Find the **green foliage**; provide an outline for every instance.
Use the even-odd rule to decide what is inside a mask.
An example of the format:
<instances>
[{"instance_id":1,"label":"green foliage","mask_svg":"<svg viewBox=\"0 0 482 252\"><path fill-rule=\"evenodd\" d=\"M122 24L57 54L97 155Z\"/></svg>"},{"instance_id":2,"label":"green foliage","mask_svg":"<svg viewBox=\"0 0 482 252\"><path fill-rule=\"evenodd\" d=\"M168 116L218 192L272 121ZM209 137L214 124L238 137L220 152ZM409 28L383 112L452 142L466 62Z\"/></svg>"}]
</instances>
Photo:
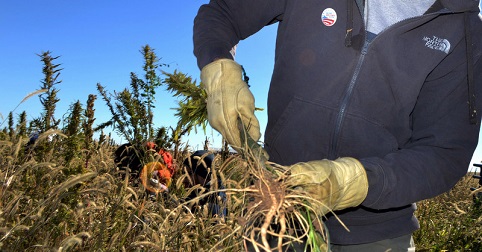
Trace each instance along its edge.
<instances>
[{"instance_id":1,"label":"green foliage","mask_svg":"<svg viewBox=\"0 0 482 252\"><path fill-rule=\"evenodd\" d=\"M167 90L171 92L173 96L179 98L178 107L173 109L176 111L175 115L178 119L178 123L175 130L173 130L173 141L177 146L180 141L180 137L185 134L189 134L193 129L197 134L197 127L200 126L206 134L206 127L208 122L207 115L207 103L206 105L207 95L202 83L198 84L189 76L181 72L175 71L172 73L162 72L166 77L162 82L167 85ZM227 156L229 153L229 146L225 142L223 148L225 154L222 156ZM243 78L246 83L248 83L249 79L243 67ZM254 108L258 111L263 110L262 108Z\"/></svg>"},{"instance_id":2,"label":"green foliage","mask_svg":"<svg viewBox=\"0 0 482 252\"><path fill-rule=\"evenodd\" d=\"M141 94L143 104L147 110L147 134L152 137L153 133L153 113L152 109L155 108L155 98L156 90L161 84L160 78L157 75L157 70L159 66L159 59L155 53L153 48L148 45L142 46L142 54L144 58L144 62L143 69L145 73L145 80L143 80L136 78L140 87L143 91Z\"/></svg>"},{"instance_id":3,"label":"green foliage","mask_svg":"<svg viewBox=\"0 0 482 252\"><path fill-rule=\"evenodd\" d=\"M67 121L67 126L65 130L65 132L68 136L75 135L80 133L80 127L82 119L82 113L83 111L82 106L79 100L78 100L73 104L71 105L70 110L68 113L66 121Z\"/></svg>"},{"instance_id":4,"label":"green foliage","mask_svg":"<svg viewBox=\"0 0 482 252\"><path fill-rule=\"evenodd\" d=\"M99 146L107 142L107 138L103 131L100 132L100 133L98 142Z\"/></svg>"},{"instance_id":5,"label":"green foliage","mask_svg":"<svg viewBox=\"0 0 482 252\"><path fill-rule=\"evenodd\" d=\"M56 129L60 122L60 120L55 120L54 115L57 103L60 99L57 98L57 94L59 90L54 87L62 82L58 78L62 69L59 68L60 64L54 64L54 61L61 56L53 57L51 56L51 52L47 51L39 55L44 65L42 71L44 75L44 79L40 82L42 83L41 90L46 90L46 92L40 95L40 101L44 109L42 118L41 122L43 122L40 129L41 132L44 132L50 129Z\"/></svg>"},{"instance_id":6,"label":"green foliage","mask_svg":"<svg viewBox=\"0 0 482 252\"><path fill-rule=\"evenodd\" d=\"M61 120L56 120L54 116L56 108L56 104L61 100L57 96L59 90L55 86L61 83L62 81L58 79L61 71L60 64L56 64L53 62L59 58L59 56L53 58L49 50L38 55L43 63L43 67L42 71L45 77L41 81L41 89L28 95L24 100L31 96L40 93L39 98L43 107L43 111L40 117L34 118L30 123L30 128L32 131L45 132L52 130L57 130ZM45 141L37 145L36 157L40 160L46 160L45 157L51 155L55 148L54 143Z\"/></svg>"},{"instance_id":7,"label":"green foliage","mask_svg":"<svg viewBox=\"0 0 482 252\"><path fill-rule=\"evenodd\" d=\"M177 156L181 142L182 136L190 133L193 129L197 134L197 126L201 126L205 134L207 123L207 112L206 101L207 95L203 87L197 85L195 81L193 82L190 76L188 76L181 72L174 71L174 73L162 72L166 77L162 82L167 85L167 90L174 94L172 96L179 98L178 105L175 115L178 119L178 122L176 128L172 130L172 138L175 148L175 156Z\"/></svg>"},{"instance_id":8,"label":"green foliage","mask_svg":"<svg viewBox=\"0 0 482 252\"><path fill-rule=\"evenodd\" d=\"M169 136L165 127L158 128L154 143L159 147L163 149L170 149L172 146L172 140Z\"/></svg>"},{"instance_id":9,"label":"green foliage","mask_svg":"<svg viewBox=\"0 0 482 252\"><path fill-rule=\"evenodd\" d=\"M8 137L7 129L5 128L3 128L0 133L0 140L8 140L8 139L7 135Z\"/></svg>"},{"instance_id":10,"label":"green foliage","mask_svg":"<svg viewBox=\"0 0 482 252\"><path fill-rule=\"evenodd\" d=\"M417 203L417 208L416 215L419 220L421 228L414 233L414 239L418 251L482 251L482 209L480 205L474 204L469 188L477 184L475 180L468 176L463 179L449 192L427 200Z\"/></svg>"},{"instance_id":11,"label":"green foliage","mask_svg":"<svg viewBox=\"0 0 482 252\"><path fill-rule=\"evenodd\" d=\"M177 129L186 129L188 134L193 128L195 131L197 126L201 126L205 133L205 131L207 124L207 114L206 101L207 95L204 89L188 76L181 72L174 71L174 73L163 72L163 74L167 76L162 82L167 85L167 90L174 94L172 96L180 98L175 114L178 118L178 122Z\"/></svg>"},{"instance_id":12,"label":"green foliage","mask_svg":"<svg viewBox=\"0 0 482 252\"><path fill-rule=\"evenodd\" d=\"M82 114L83 110L81 103L78 101L71 106L70 112L66 120L68 124L64 132L68 137L65 141L66 141L66 149L65 158L66 162L70 162L74 158L81 156L81 148L82 140L83 136L81 130L81 124L84 119Z\"/></svg>"},{"instance_id":13,"label":"green foliage","mask_svg":"<svg viewBox=\"0 0 482 252\"><path fill-rule=\"evenodd\" d=\"M109 126L113 126L117 133L124 137L130 143L139 147L145 141L149 141L153 140L155 133L153 122L153 108L155 108L155 98L156 90L161 84L160 80L156 73L157 69L160 65L158 63L159 60L154 51L149 45L143 46L141 52L144 58L144 63L143 68L145 72L145 79L140 79L135 73L131 73L130 89L125 89L120 92L115 92L114 94L110 94L98 83L97 88L103 99L106 103L112 115L110 120L98 126L96 130L102 129Z\"/></svg>"},{"instance_id":14,"label":"green foliage","mask_svg":"<svg viewBox=\"0 0 482 252\"><path fill-rule=\"evenodd\" d=\"M22 137L26 137L27 135L27 115L26 111L23 111L19 116L19 120L17 125L18 135Z\"/></svg>"},{"instance_id":15,"label":"green foliage","mask_svg":"<svg viewBox=\"0 0 482 252\"><path fill-rule=\"evenodd\" d=\"M14 123L13 114L11 111L8 116L8 123L9 135L10 139L13 139L15 135Z\"/></svg>"},{"instance_id":16,"label":"green foliage","mask_svg":"<svg viewBox=\"0 0 482 252\"><path fill-rule=\"evenodd\" d=\"M132 141L133 138L127 132L125 129L127 127L124 122L126 122L122 119L126 119L123 115L122 113L118 113L111 99L112 95L111 96L99 82L97 85L97 89L101 96L105 102L112 116L112 117L109 121L102 123L95 128L94 130L96 131L101 130L107 127L112 126L113 126L114 130L120 135L124 137L129 141Z\"/></svg>"},{"instance_id":17,"label":"green foliage","mask_svg":"<svg viewBox=\"0 0 482 252\"><path fill-rule=\"evenodd\" d=\"M94 104L96 99L96 95L90 94L88 97L87 103L87 107L84 115L85 119L82 124L82 128L84 133L84 148L87 152L86 157L86 167L88 163L92 154L93 148L93 137L94 133L93 124L95 120L95 113ZM103 136L103 134L100 135Z\"/></svg>"}]
</instances>

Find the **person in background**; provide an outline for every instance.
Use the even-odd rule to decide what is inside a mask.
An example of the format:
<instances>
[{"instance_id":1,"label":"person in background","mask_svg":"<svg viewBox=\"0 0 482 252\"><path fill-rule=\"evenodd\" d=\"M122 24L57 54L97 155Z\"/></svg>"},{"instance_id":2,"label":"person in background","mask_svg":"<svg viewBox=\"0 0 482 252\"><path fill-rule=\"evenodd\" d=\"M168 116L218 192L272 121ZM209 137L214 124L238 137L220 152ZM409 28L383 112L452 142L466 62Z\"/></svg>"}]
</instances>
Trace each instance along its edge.
<instances>
[{"instance_id":1,"label":"person in background","mask_svg":"<svg viewBox=\"0 0 482 252\"><path fill-rule=\"evenodd\" d=\"M132 144L128 143L123 144L116 149L114 161L119 170L124 170L128 169L134 179L137 179L140 175L143 184L150 192L167 191L168 187L175 172L175 164L171 153L164 149L160 148L153 142L146 142L142 148L135 148ZM145 177L142 177L142 173L143 169L149 170L148 175L146 171Z\"/></svg>"},{"instance_id":2,"label":"person in background","mask_svg":"<svg viewBox=\"0 0 482 252\"><path fill-rule=\"evenodd\" d=\"M436 196L451 189L460 178L465 175L478 140L482 94L482 25L478 0L433 0L411 1L375 0L315 1L277 0L212 0L200 7L194 22L194 50L201 73L201 79L207 93L208 122L235 148L243 148L237 123L239 117L254 140L259 140L261 135L259 123L254 113L255 105L254 96L242 78L242 69L230 53L232 47L269 24L278 23L273 73L268 96L268 121L264 137L264 146L272 161L290 167L291 175L289 179L311 197L323 203L326 207L314 206L319 213L326 214L326 225L330 234L330 251L414 251L412 233L420 227L414 213L418 201ZM328 209L334 209L339 220L329 213Z\"/></svg>"},{"instance_id":3,"label":"person in background","mask_svg":"<svg viewBox=\"0 0 482 252\"><path fill-rule=\"evenodd\" d=\"M198 150L193 153L187 158L184 160L183 165L187 172L188 176L184 181L185 188L190 188L197 185L199 185L204 188L203 193L207 193L213 190L220 189L224 189L222 181L218 176L216 186L211 178L212 176L212 170L214 162L214 154L208 151L202 150ZM212 216L218 216L222 217L226 216L227 211L225 207L226 194L222 191L205 196L202 196L201 190L195 190L187 196L185 200L188 201L201 195L198 205L201 206L207 206L209 211Z\"/></svg>"}]
</instances>

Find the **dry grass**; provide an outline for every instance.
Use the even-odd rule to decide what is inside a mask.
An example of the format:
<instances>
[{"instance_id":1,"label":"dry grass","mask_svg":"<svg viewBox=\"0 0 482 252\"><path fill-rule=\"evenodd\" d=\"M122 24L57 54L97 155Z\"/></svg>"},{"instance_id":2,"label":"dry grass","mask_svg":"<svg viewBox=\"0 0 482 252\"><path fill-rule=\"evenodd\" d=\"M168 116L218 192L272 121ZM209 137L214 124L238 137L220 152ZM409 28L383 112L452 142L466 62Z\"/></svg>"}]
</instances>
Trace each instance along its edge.
<instances>
[{"instance_id":1,"label":"dry grass","mask_svg":"<svg viewBox=\"0 0 482 252\"><path fill-rule=\"evenodd\" d=\"M290 242L308 239L315 246L323 245L323 233L321 217L313 214L308 203L309 199L299 196L284 182L286 169L273 164L269 172L253 158L244 158L233 156L224 161L217 157L212 171L213 181L220 177L226 189L220 189L216 183L212 186L228 194L225 202L217 202L228 209L226 217L212 216L206 207L194 204L201 198L185 201L191 191L199 188L185 188L182 182L186 175L182 169L177 170L168 193L150 196L140 184L129 182L129 178L122 179L113 162L113 147L106 145L98 146L87 167L82 157L66 163L62 157L62 142L52 143L54 149L42 160L22 152L26 139L18 142L0 141L0 251L244 251L246 246L252 246L263 252L269 248L279 252ZM473 206L468 183L475 182L467 179L458 184L452 192L420 203L417 213L423 227L415 236L418 248L427 250L474 251L481 248L481 235L482 230L480 206ZM201 197L211 196L214 192L204 192ZM183 158L177 158L179 168Z\"/></svg>"},{"instance_id":2,"label":"dry grass","mask_svg":"<svg viewBox=\"0 0 482 252\"><path fill-rule=\"evenodd\" d=\"M24 155L22 147L26 142L15 143L4 141L0 143L0 183L0 250L5 251L226 251L243 251L248 242L261 251L267 251L268 237L279 238L272 249L278 248L293 240L299 240L298 233L305 237L309 234L298 230L310 230L309 222L305 220L307 205L286 190L283 181L283 172L263 174L266 170L254 162L233 156L223 162L217 156L212 171L213 182L218 176L224 183L225 189L213 188L228 194L225 202L217 202L228 209L227 216L212 216L206 206L195 205L197 201L216 192L204 192L197 198L188 201L184 200L195 188L185 188L182 182L186 176L182 168L175 174L168 193L151 195L138 183L128 177L122 179L113 162L113 147L107 145L99 146L86 168L84 159L78 158L66 164L62 156L62 143L59 137L57 142L52 142L53 149L43 159L49 162L37 161L35 155ZM295 221L301 221L302 225L294 226Z\"/></svg>"}]
</instances>

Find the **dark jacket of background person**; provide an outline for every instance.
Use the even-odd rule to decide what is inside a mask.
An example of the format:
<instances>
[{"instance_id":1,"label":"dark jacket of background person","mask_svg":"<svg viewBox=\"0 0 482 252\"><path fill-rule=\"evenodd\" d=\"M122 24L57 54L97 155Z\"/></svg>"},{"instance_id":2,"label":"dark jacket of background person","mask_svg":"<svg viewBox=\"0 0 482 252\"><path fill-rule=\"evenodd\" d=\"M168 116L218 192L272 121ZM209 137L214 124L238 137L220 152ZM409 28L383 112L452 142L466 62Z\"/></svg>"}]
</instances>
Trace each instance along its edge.
<instances>
[{"instance_id":1,"label":"dark jacket of background person","mask_svg":"<svg viewBox=\"0 0 482 252\"><path fill-rule=\"evenodd\" d=\"M419 228L414 214L415 202L436 196L450 189L466 173L478 139L482 97L482 23L477 0L440 0L424 15L399 22L383 31L371 41L366 40L361 1L275 0L217 0L201 7L195 20L194 33L194 49L200 69L217 58L233 58L229 52L232 47L270 23L278 22L275 63L268 98L268 121L264 141L271 161L284 165L290 165L298 162L349 156L359 159L367 171L369 186L368 196L361 206L337 212L339 217L351 231L347 232L333 216L326 223L331 235L331 242L338 244L354 244L372 242L408 234ZM321 12L329 7L337 11L337 21L332 27L322 24Z\"/></svg>"},{"instance_id":2,"label":"dark jacket of background person","mask_svg":"<svg viewBox=\"0 0 482 252\"><path fill-rule=\"evenodd\" d=\"M187 170L187 171L191 179L185 181L185 186L188 188L196 185L200 185L205 189L204 193L208 193L217 189L222 191L201 197L197 205L194 205L194 209L198 206L207 206L210 214L214 216L216 215L222 217L226 216L227 212L225 205L226 197L226 193L221 190L225 189L222 181L218 176L216 188L211 178L215 155L205 150L197 150L184 160L183 164ZM188 201L197 198L203 194L198 190L194 190L191 194L187 196L185 200Z\"/></svg>"}]
</instances>

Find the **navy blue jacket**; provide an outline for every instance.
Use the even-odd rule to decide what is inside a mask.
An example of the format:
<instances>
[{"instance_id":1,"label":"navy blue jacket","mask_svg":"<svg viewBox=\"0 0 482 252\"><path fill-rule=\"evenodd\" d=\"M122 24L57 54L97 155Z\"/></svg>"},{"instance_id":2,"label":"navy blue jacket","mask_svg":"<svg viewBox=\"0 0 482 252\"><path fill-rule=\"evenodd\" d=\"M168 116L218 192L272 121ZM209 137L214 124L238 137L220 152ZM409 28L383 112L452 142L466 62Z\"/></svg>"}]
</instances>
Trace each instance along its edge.
<instances>
[{"instance_id":1,"label":"navy blue jacket","mask_svg":"<svg viewBox=\"0 0 482 252\"><path fill-rule=\"evenodd\" d=\"M341 211L337 214L350 230L346 231L335 218L329 218L327 224L333 244L354 244L370 242L409 234L418 228L418 223L414 216L415 202L432 197L447 191L466 173L478 140L482 95L482 24L477 0L440 0L426 14L398 22L380 33L372 41L366 38L361 1L277 0L213 0L200 8L194 24L194 50L200 68L217 58L230 58L229 49L270 23L278 22L275 63L268 99L268 122L265 135L265 147L272 161L284 165L290 165L297 162L348 156L359 159L367 171L369 186L368 196L361 206ZM322 20L322 13L328 8L332 8L337 17L334 24L328 19Z\"/></svg>"}]
</instances>

